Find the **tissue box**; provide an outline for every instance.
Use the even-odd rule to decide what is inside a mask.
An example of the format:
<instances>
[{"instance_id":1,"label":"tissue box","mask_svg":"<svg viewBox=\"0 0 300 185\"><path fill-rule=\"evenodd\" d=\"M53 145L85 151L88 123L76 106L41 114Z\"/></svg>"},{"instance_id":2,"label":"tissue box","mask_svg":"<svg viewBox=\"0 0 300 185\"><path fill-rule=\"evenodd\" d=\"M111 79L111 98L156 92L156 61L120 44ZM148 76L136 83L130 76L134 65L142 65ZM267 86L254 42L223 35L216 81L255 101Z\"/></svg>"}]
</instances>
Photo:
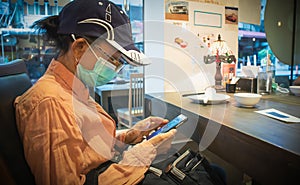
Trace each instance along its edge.
<instances>
[{"instance_id":1,"label":"tissue box","mask_svg":"<svg viewBox=\"0 0 300 185\"><path fill-rule=\"evenodd\" d=\"M240 77L240 78L237 83L236 88L237 92L238 91L253 93L257 93L257 78L250 78Z\"/></svg>"}]
</instances>

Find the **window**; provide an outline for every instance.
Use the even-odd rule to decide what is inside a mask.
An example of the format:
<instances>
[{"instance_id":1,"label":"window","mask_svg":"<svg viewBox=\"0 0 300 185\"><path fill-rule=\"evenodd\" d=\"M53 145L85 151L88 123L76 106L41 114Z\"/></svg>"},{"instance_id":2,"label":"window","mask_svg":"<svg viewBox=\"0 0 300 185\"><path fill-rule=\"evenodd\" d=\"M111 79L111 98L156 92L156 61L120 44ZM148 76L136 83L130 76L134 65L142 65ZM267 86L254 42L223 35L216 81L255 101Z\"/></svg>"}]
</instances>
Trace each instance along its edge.
<instances>
[{"instance_id":1,"label":"window","mask_svg":"<svg viewBox=\"0 0 300 185\"><path fill-rule=\"evenodd\" d=\"M39 8L39 15L48 15L46 14L47 6L48 3L44 3L44 5L39 5L38 10Z\"/></svg>"},{"instance_id":2,"label":"window","mask_svg":"<svg viewBox=\"0 0 300 185\"><path fill-rule=\"evenodd\" d=\"M284 87L288 87L293 80L296 79L299 74L298 70L300 65L295 65L293 66L285 64L278 59L276 57L270 47L267 40L265 32L264 23L264 13L266 4L266 0L261 0L261 25L256 25L241 23L239 23L239 41L238 39L239 47L239 58L238 63L239 61L238 67L245 65L250 62L252 66L253 65L262 66L267 66L268 55L269 53L271 62L274 67L275 71L275 80L279 85ZM293 75L290 74L293 69Z\"/></svg>"},{"instance_id":3,"label":"window","mask_svg":"<svg viewBox=\"0 0 300 185\"><path fill-rule=\"evenodd\" d=\"M27 11L28 15L34 15L35 11L34 10L34 6L32 5L28 5L27 3Z\"/></svg>"},{"instance_id":4,"label":"window","mask_svg":"<svg viewBox=\"0 0 300 185\"><path fill-rule=\"evenodd\" d=\"M115 4L124 10L126 10L126 13L130 19L132 30L133 41L135 42L135 46L141 51L143 52L144 50L144 36L143 32L144 32L143 28L144 26L143 22L144 18L143 13L143 0L127 0L129 4L128 3L129 8L124 7L124 0L112 0ZM128 65L120 71L120 72L117 77L123 80L129 80L130 74L133 73L137 73L142 72L143 68L141 67L135 67Z\"/></svg>"},{"instance_id":5,"label":"window","mask_svg":"<svg viewBox=\"0 0 300 185\"><path fill-rule=\"evenodd\" d=\"M143 0L128 0L129 4L129 8L125 11L129 17L131 22L133 39L137 48L142 51L144 50L143 37ZM56 15L60 12L63 7L59 6L55 0L55 6L50 6L49 2L45 2L41 6L38 1L35 1L33 5L29 4L25 2L24 5L24 17L26 28L33 24L33 22L43 17L50 15ZM32 53L32 50L37 48L39 44L42 44L41 48L38 55L34 58L30 59L32 61L33 65L32 69L30 69L31 78L36 79L40 77L44 72L46 68L41 68L40 61L47 59L46 63L49 64L49 60L51 60L51 57L43 57L52 54L46 53L46 51L52 43L47 43L41 38L39 39L34 39L37 41L35 46L28 48L26 47L28 53ZM122 79L129 80L130 73L136 72L140 72L144 69L135 67L127 65L117 76ZM116 5L125 10L125 8L123 4L125 2L122 0L112 0ZM47 65L44 66L47 68Z\"/></svg>"},{"instance_id":6,"label":"window","mask_svg":"<svg viewBox=\"0 0 300 185\"><path fill-rule=\"evenodd\" d=\"M25 2L24 9L24 15L57 15L60 11L62 8L60 5L59 7L56 1L55 6L49 6L51 5L47 2L43 2L45 3L42 5L39 4L39 2L34 2L34 4L32 5Z\"/></svg>"}]
</instances>

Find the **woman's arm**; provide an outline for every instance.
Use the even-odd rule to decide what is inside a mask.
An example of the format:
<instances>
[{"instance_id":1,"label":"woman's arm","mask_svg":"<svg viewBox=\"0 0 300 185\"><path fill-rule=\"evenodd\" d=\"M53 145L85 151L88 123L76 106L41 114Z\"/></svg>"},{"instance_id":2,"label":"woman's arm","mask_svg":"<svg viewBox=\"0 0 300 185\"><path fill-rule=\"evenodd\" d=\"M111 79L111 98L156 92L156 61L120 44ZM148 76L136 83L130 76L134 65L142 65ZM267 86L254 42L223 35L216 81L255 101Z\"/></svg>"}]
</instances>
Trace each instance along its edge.
<instances>
[{"instance_id":1,"label":"woman's arm","mask_svg":"<svg viewBox=\"0 0 300 185\"><path fill-rule=\"evenodd\" d=\"M131 185L136 184L141 181L144 177L145 172L147 171L151 163L156 156L156 150L154 146L150 142L146 141L136 145L129 150L124 152L123 158L119 163L113 164L105 171L98 176L98 184L104 185L119 184L129 184Z\"/></svg>"},{"instance_id":2,"label":"woman's arm","mask_svg":"<svg viewBox=\"0 0 300 185\"><path fill-rule=\"evenodd\" d=\"M151 140L144 141L136 145L132 148L124 152L122 160L118 164L114 164L109 167L106 171L99 175L98 180L98 184L136 184L144 178L144 174L148 169L150 165L154 159L158 154L163 154L167 152L171 146L171 142L175 136L176 130L174 129L166 133L160 134L150 139Z\"/></svg>"}]
</instances>

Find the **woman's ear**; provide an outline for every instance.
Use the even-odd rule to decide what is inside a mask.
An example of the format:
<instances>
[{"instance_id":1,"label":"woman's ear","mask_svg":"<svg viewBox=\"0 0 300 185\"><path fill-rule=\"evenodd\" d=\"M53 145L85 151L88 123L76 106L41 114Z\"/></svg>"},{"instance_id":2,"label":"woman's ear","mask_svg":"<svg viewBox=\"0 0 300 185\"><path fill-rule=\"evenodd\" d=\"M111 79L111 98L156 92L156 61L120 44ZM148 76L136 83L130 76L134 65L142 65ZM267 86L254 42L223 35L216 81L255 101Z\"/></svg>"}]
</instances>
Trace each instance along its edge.
<instances>
[{"instance_id":1,"label":"woman's ear","mask_svg":"<svg viewBox=\"0 0 300 185\"><path fill-rule=\"evenodd\" d=\"M75 58L79 60L82 56L88 47L88 45L85 39L81 38L80 38L78 39L77 39L73 42L71 47Z\"/></svg>"}]
</instances>

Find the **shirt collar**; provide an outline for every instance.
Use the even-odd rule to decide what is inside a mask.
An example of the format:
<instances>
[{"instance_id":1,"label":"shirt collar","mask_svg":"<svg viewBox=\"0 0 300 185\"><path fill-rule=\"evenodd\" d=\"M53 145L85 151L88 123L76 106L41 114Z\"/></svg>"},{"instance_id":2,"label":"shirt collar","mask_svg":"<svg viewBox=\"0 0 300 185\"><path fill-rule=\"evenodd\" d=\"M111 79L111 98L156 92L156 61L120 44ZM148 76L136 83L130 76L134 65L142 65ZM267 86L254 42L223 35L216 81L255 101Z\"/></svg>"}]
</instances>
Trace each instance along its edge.
<instances>
[{"instance_id":1,"label":"shirt collar","mask_svg":"<svg viewBox=\"0 0 300 185\"><path fill-rule=\"evenodd\" d=\"M68 90L72 91L73 95L77 96L76 97L76 98L85 103L87 103L89 98L89 91L85 84L83 83L70 71L61 63L53 59L50 64L46 73L47 74L51 74L55 76L57 82L63 87Z\"/></svg>"}]
</instances>

